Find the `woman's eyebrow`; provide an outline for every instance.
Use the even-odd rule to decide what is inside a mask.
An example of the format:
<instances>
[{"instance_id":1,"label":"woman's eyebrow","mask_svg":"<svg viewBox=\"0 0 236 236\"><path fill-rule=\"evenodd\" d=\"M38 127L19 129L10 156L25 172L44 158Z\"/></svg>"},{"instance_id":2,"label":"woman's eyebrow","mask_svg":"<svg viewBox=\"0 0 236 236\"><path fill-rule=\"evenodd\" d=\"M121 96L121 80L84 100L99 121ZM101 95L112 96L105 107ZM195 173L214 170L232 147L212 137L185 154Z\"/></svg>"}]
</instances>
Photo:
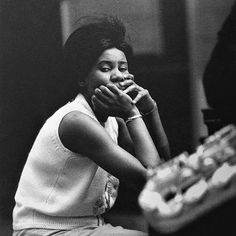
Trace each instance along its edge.
<instances>
[{"instance_id":1,"label":"woman's eyebrow","mask_svg":"<svg viewBox=\"0 0 236 236\"><path fill-rule=\"evenodd\" d=\"M113 62L108 60L103 60L101 61L100 61L96 64L99 65L106 64L110 65L114 63Z\"/></svg>"},{"instance_id":2,"label":"woman's eyebrow","mask_svg":"<svg viewBox=\"0 0 236 236\"><path fill-rule=\"evenodd\" d=\"M124 65L122 64L128 65L128 62L126 61L120 61L117 63Z\"/></svg>"},{"instance_id":3,"label":"woman's eyebrow","mask_svg":"<svg viewBox=\"0 0 236 236\"><path fill-rule=\"evenodd\" d=\"M98 66L106 64L110 66L116 63L116 62L108 60L101 60L103 61L99 61L97 64ZM118 64L121 65L128 65L128 63L129 62L125 61L121 60L123 61L118 61Z\"/></svg>"}]
</instances>

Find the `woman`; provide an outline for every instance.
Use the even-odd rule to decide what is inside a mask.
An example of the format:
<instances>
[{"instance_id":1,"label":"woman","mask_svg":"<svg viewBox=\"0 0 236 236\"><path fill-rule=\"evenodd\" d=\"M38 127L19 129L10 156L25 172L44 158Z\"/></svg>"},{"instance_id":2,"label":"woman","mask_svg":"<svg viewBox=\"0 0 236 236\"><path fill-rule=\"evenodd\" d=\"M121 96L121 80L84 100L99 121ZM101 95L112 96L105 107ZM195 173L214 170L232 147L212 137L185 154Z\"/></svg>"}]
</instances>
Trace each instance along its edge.
<instances>
[{"instance_id":1,"label":"woman","mask_svg":"<svg viewBox=\"0 0 236 236\"><path fill-rule=\"evenodd\" d=\"M76 96L76 98L59 109L46 121L39 133L30 152L21 176L15 198L16 202L13 214L13 223L14 235L146 235L141 232L112 226L105 223L101 215L115 203L120 178L136 190L140 191L145 183L147 167L156 166L160 161L158 150L162 158L169 158L169 151L168 142L160 120L157 107L147 90L137 85L134 81L134 76L129 73L128 62L132 57L132 49L125 39L125 29L122 23L114 17L92 17L86 19L76 31L71 34L64 47L64 51L66 70L66 83L65 90L69 89L68 97ZM148 128L152 130L153 140L149 133Z\"/></svg>"}]
</instances>

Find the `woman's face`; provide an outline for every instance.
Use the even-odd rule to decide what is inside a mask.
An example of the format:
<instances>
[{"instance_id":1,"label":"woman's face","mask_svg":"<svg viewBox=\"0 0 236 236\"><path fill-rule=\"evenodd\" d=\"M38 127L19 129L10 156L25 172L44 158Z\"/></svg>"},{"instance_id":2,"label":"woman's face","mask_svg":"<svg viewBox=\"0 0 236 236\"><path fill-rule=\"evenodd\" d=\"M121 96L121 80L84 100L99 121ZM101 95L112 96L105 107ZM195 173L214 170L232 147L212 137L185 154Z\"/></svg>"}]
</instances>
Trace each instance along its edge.
<instances>
[{"instance_id":1,"label":"woman's face","mask_svg":"<svg viewBox=\"0 0 236 236\"><path fill-rule=\"evenodd\" d=\"M86 87L84 95L88 98L90 99L91 97L94 93L95 88L99 87L101 85L105 85L109 83L114 83L118 88L119 86L119 82L123 81L125 77L125 76L129 74L128 69L128 65L126 57L124 53L120 50L116 48L112 48L104 51L98 59L85 81L85 85Z\"/></svg>"}]
</instances>

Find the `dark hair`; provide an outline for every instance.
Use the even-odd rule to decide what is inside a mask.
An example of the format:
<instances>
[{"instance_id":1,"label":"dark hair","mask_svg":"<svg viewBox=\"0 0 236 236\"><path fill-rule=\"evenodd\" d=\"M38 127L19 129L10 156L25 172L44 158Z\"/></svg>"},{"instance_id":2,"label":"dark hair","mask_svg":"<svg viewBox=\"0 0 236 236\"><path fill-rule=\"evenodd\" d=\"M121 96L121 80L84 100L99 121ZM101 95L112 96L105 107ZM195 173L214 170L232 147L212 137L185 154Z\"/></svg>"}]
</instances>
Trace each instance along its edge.
<instances>
[{"instance_id":1,"label":"dark hair","mask_svg":"<svg viewBox=\"0 0 236 236\"><path fill-rule=\"evenodd\" d=\"M115 47L124 52L130 64L133 56L133 51L131 45L127 42L126 35L126 30L124 25L117 17L111 16L88 16L81 18L79 22L80 26L71 34L65 43L63 52L64 58L66 82L71 84L70 99L77 95L78 91L78 81L83 81L88 74L95 63L104 50Z\"/></svg>"}]
</instances>

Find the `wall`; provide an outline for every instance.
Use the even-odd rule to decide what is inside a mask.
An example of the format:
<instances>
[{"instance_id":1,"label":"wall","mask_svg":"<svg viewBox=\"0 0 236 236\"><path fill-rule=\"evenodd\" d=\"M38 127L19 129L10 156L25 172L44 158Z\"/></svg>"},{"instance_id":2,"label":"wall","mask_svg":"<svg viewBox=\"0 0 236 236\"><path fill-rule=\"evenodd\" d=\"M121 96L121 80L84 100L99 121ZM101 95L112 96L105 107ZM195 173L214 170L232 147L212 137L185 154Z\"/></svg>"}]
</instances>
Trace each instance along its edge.
<instances>
[{"instance_id":1,"label":"wall","mask_svg":"<svg viewBox=\"0 0 236 236\"><path fill-rule=\"evenodd\" d=\"M132 41L132 44L136 53L161 53L163 47L162 42L163 44L162 32L160 18L160 12L159 1L153 0L144 1L140 0L125 0L121 1L113 0L100 0L99 2L95 0L90 0L89 2L85 0L62 0L61 3L62 27L63 37L64 42L69 35L77 26L78 19L84 16L98 14L111 14L116 15L123 19L126 25L127 29Z\"/></svg>"}]
</instances>

